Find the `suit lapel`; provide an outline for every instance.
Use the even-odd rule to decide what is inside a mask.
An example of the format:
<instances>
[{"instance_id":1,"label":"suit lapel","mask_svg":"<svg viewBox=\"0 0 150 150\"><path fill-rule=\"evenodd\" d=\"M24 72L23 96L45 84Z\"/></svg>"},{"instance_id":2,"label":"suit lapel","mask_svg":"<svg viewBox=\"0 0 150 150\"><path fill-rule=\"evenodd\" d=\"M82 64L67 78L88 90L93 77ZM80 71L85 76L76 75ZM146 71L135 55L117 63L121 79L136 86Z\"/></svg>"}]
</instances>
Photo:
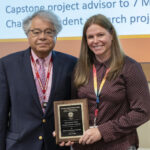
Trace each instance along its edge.
<instances>
[{"instance_id":1,"label":"suit lapel","mask_svg":"<svg viewBox=\"0 0 150 150\"><path fill-rule=\"evenodd\" d=\"M47 110L53 107L53 100L54 102L53 98L54 99L56 87L59 86L58 80L60 77L59 73L57 72L61 72L58 70L62 67L60 67L61 64L59 62L59 58L55 55L58 55L54 52L56 51L52 51L53 66L52 81L51 91L50 94L48 104L48 108L47 106L46 113L47 111Z\"/></svg>"},{"instance_id":2,"label":"suit lapel","mask_svg":"<svg viewBox=\"0 0 150 150\"><path fill-rule=\"evenodd\" d=\"M30 92L31 90L32 97L33 95L33 100L34 100L41 113L43 114L42 108L41 107L40 102L37 91L36 86L34 79L33 73L31 65L30 55L31 51L30 48L26 51L25 52L24 60L25 72L25 79L26 77L25 81L27 81L28 86Z\"/></svg>"}]
</instances>

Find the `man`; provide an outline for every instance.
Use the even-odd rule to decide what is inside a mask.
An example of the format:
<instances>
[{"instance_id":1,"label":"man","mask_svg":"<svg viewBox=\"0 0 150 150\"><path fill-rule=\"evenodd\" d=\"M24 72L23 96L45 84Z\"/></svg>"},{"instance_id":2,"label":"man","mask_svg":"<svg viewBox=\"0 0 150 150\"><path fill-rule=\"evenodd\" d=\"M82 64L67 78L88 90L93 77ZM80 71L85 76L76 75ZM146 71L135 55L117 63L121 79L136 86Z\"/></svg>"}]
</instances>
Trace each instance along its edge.
<instances>
[{"instance_id":1,"label":"man","mask_svg":"<svg viewBox=\"0 0 150 150\"><path fill-rule=\"evenodd\" d=\"M71 75L76 62L76 58L53 50L56 41L56 37L58 33L61 29L61 25L56 15L51 12L45 11L38 11L31 16L27 18L23 21L23 28L28 38L29 43L30 47L24 51L18 52L5 57L0 59L0 150L59 150L63 149L67 150L69 148L62 148L55 144L55 140L52 135L52 133L55 129L54 128L54 123L53 102L59 100L63 100L70 99L71 87Z\"/></svg>"}]
</instances>

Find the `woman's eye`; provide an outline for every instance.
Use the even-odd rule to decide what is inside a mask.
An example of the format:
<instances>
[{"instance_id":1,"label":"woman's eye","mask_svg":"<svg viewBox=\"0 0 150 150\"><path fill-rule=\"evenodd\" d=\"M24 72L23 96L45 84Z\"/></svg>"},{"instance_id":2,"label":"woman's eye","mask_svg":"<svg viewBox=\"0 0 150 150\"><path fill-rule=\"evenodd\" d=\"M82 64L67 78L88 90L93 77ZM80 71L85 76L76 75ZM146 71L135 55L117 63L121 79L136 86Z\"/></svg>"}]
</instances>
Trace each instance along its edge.
<instances>
[{"instance_id":1,"label":"woman's eye","mask_svg":"<svg viewBox=\"0 0 150 150\"><path fill-rule=\"evenodd\" d=\"M104 35L103 33L99 33L98 36L100 37Z\"/></svg>"},{"instance_id":2,"label":"woman's eye","mask_svg":"<svg viewBox=\"0 0 150 150\"><path fill-rule=\"evenodd\" d=\"M89 39L93 38L93 36L88 36L87 39Z\"/></svg>"}]
</instances>

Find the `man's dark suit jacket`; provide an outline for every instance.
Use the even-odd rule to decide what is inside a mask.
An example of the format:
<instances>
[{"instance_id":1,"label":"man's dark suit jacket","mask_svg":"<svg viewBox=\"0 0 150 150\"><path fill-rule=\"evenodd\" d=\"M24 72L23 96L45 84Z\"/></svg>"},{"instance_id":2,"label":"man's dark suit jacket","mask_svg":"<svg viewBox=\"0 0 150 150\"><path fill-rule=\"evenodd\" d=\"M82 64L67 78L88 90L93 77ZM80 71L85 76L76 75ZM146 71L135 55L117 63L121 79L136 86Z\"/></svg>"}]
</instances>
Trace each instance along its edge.
<instances>
[{"instance_id":1,"label":"man's dark suit jacket","mask_svg":"<svg viewBox=\"0 0 150 150\"><path fill-rule=\"evenodd\" d=\"M41 150L43 142L46 150L60 150L61 148L55 144L55 138L53 138L52 133L54 130L53 101L66 100L71 98L71 75L73 70L76 63L76 58L72 56L58 52L52 50L53 66L53 71L51 92L48 104L45 115L43 112L40 103L32 70L30 56L31 51L29 47L27 50L15 53L0 59L0 150ZM43 136L43 140L39 140L39 136ZM43 119L47 119L45 123L42 122ZM70 148L63 147L65 150Z\"/></svg>"}]
</instances>

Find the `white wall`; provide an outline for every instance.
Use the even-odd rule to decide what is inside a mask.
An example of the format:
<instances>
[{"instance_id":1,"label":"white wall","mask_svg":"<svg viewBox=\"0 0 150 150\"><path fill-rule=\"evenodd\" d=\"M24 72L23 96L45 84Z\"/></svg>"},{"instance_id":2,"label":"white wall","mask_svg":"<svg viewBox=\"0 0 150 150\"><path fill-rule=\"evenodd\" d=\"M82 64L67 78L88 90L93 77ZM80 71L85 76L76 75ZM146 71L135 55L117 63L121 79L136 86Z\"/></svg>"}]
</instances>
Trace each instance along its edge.
<instances>
[{"instance_id":1,"label":"white wall","mask_svg":"<svg viewBox=\"0 0 150 150\"><path fill-rule=\"evenodd\" d=\"M140 147L145 148L149 148L150 150L150 121L148 121L148 122L139 127L137 131L138 131L139 139L140 143ZM149 83L149 90L150 88L150 81Z\"/></svg>"}]
</instances>

